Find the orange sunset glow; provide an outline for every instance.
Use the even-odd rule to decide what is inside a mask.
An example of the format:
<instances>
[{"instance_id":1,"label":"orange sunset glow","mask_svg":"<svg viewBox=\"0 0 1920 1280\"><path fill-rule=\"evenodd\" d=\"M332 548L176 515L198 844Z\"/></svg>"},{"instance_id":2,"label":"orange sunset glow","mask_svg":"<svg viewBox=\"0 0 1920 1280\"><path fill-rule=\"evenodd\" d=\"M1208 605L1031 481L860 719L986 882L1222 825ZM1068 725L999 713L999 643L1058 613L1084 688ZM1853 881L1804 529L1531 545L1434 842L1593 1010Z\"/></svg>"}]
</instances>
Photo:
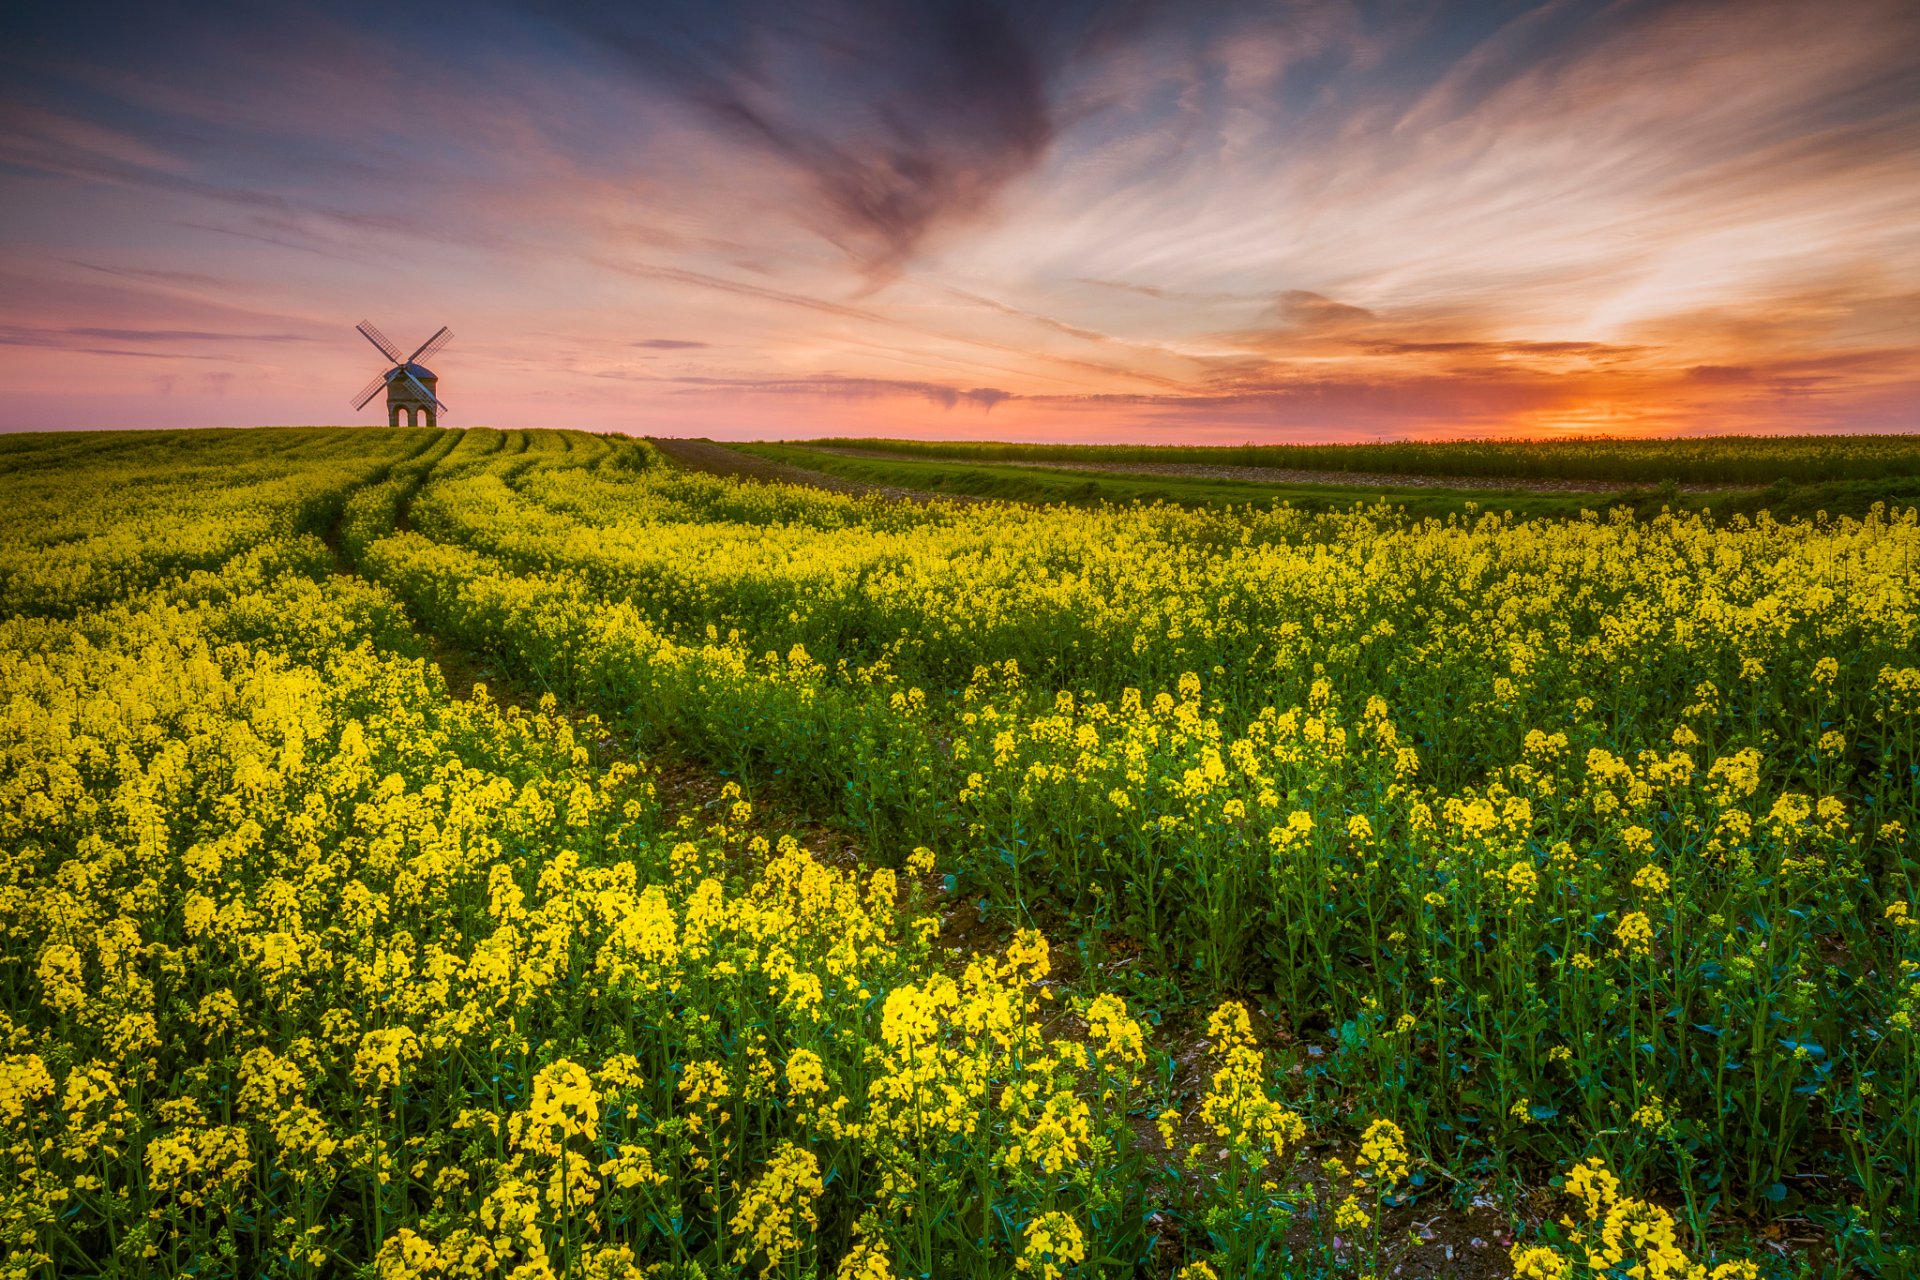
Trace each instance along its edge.
<instances>
[{"instance_id":1,"label":"orange sunset glow","mask_svg":"<svg viewBox=\"0 0 1920 1280\"><path fill-rule=\"evenodd\" d=\"M8 19L0 171L0 429L383 422L348 405L378 362L351 325L365 315L410 347L445 323L459 336L436 362L452 425L555 426L722 438L866 435L1186 442L1452 436L1915 430L1920 372L1920 7L1902 0L1733 3L918 4L915 3L577 5L563 21L536 7L206 6L185 17L122 5L34 6Z\"/></svg>"}]
</instances>

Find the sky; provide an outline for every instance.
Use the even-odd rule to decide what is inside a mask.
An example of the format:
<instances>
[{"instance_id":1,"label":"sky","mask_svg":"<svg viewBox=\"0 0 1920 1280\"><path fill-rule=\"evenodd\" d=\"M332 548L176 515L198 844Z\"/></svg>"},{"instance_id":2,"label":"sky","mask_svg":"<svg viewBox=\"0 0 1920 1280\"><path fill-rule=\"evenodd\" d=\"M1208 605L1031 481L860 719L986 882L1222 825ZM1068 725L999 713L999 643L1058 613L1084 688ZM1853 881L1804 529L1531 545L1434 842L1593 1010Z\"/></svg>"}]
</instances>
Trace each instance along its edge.
<instances>
[{"instance_id":1,"label":"sky","mask_svg":"<svg viewBox=\"0 0 1920 1280\"><path fill-rule=\"evenodd\" d=\"M350 400L385 364L352 327L367 318L409 351L444 324L456 337L433 361L448 425L548 426L733 439L858 435L1188 443L1607 434L1920 430L1920 7L1909 0L1628 0L1534 3L1415 0L973 0L577 0L563 7L477 0L456 5L27 3L0 16L0 430L384 422L380 400L356 414Z\"/></svg>"}]
</instances>

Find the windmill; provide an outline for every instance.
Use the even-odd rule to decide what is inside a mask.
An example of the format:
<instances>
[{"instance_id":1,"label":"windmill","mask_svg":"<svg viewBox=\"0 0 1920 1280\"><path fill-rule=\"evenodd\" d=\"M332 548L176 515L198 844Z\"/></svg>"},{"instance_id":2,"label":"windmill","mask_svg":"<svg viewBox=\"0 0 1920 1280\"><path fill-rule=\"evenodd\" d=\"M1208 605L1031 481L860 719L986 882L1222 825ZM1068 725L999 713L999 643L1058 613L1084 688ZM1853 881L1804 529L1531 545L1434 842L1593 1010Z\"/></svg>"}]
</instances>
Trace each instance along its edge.
<instances>
[{"instance_id":1,"label":"windmill","mask_svg":"<svg viewBox=\"0 0 1920 1280\"><path fill-rule=\"evenodd\" d=\"M408 427L418 425L418 415L423 414L426 427L437 427L437 414L447 408L436 396L437 376L418 361L439 352L454 335L444 326L410 355L403 358L394 344L370 322L362 321L356 328L393 366L376 377L354 400L355 410L363 409L383 387L386 391L389 425L398 427L403 410Z\"/></svg>"}]
</instances>

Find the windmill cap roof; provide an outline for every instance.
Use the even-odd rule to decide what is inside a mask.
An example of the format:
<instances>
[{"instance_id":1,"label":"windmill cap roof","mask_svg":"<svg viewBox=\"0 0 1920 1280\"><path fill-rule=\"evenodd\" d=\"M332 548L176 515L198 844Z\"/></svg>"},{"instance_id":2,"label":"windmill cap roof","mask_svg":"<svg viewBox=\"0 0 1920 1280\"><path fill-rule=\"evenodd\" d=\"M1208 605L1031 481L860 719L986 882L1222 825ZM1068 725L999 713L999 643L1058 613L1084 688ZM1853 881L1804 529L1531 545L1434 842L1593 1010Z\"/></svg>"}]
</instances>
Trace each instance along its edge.
<instances>
[{"instance_id":1,"label":"windmill cap roof","mask_svg":"<svg viewBox=\"0 0 1920 1280\"><path fill-rule=\"evenodd\" d=\"M437 376L428 367L416 363L398 367L388 371L386 377L391 380L409 372L415 377L432 378Z\"/></svg>"}]
</instances>

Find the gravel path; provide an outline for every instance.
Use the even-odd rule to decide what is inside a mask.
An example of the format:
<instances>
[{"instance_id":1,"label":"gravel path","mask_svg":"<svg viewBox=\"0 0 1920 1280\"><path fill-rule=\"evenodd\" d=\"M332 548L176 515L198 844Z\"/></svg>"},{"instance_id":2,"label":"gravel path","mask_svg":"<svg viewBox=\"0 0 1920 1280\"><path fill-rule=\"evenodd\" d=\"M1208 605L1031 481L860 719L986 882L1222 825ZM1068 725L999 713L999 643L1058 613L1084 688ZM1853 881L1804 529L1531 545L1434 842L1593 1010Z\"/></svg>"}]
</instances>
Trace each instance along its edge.
<instances>
[{"instance_id":1,"label":"gravel path","mask_svg":"<svg viewBox=\"0 0 1920 1280\"><path fill-rule=\"evenodd\" d=\"M774 461L701 439L648 438L649 442L678 467L716 475L774 483L798 484L859 496L871 495L923 504L934 501L968 503L987 501L970 495L937 493L902 487L864 483Z\"/></svg>"},{"instance_id":2,"label":"gravel path","mask_svg":"<svg viewBox=\"0 0 1920 1280\"><path fill-rule=\"evenodd\" d=\"M1281 485L1294 484L1362 488L1428 488L1516 492L1616 494L1651 486L1550 479L1442 476L1368 472L1323 471L1194 463L1070 462L1018 459L943 458L887 451L807 445L819 452L882 460L907 461L946 461L958 465L1007 466L1053 470L1217 479ZM1718 492L1738 487L1723 485L1679 485L1680 492Z\"/></svg>"}]
</instances>

